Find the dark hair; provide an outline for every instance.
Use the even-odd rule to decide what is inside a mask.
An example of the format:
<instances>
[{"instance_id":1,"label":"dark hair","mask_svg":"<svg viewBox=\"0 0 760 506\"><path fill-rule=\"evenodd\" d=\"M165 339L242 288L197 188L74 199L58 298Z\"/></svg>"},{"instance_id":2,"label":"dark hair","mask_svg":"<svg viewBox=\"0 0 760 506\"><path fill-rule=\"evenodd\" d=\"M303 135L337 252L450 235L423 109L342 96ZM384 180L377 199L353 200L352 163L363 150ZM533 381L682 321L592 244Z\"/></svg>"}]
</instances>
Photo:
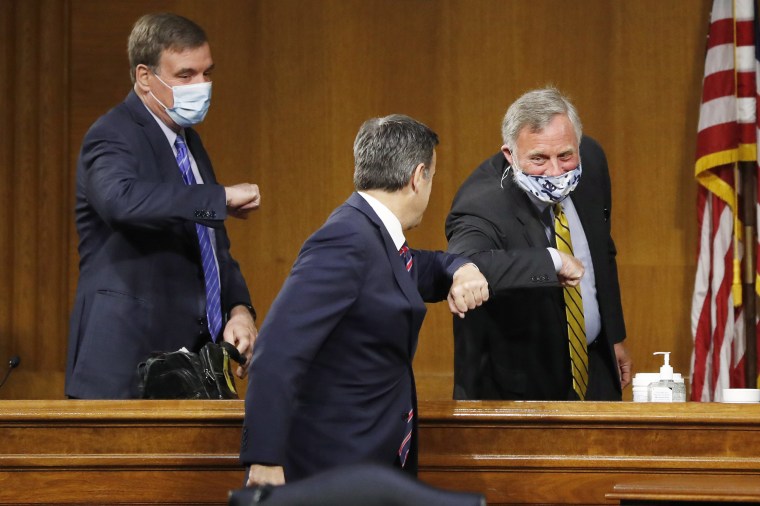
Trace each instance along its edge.
<instances>
[{"instance_id":1,"label":"dark hair","mask_svg":"<svg viewBox=\"0 0 760 506\"><path fill-rule=\"evenodd\" d=\"M361 126L354 143L354 157L355 161L354 184L357 191L376 189L391 191L398 191L407 184L415 168L421 163L425 164L424 176L427 177L434 150L439 141L437 134L428 127L408 116L396 114L384 117L370 119Z\"/></svg>"},{"instance_id":2,"label":"dark hair","mask_svg":"<svg viewBox=\"0 0 760 506\"><path fill-rule=\"evenodd\" d=\"M184 17L171 13L146 14L138 19L131 32L128 41L128 52L130 67L130 76L134 85L136 67L142 63L155 72L158 66L163 51L168 49L178 51L200 47L208 41L203 29L194 22Z\"/></svg>"}]
</instances>

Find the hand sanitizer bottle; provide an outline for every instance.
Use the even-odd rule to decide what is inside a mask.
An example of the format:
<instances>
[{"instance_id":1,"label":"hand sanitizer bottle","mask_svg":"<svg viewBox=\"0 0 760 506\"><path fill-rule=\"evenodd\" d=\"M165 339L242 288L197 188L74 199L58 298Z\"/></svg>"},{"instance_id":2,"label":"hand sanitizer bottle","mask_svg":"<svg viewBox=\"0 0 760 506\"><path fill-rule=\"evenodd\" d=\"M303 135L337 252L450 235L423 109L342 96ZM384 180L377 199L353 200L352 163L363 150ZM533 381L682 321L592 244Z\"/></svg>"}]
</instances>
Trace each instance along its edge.
<instances>
[{"instance_id":1,"label":"hand sanitizer bottle","mask_svg":"<svg viewBox=\"0 0 760 506\"><path fill-rule=\"evenodd\" d=\"M686 402L686 392L685 383L682 375L678 373L674 373L674 377L673 378L674 382L673 397L673 402Z\"/></svg>"},{"instance_id":2,"label":"hand sanitizer bottle","mask_svg":"<svg viewBox=\"0 0 760 506\"><path fill-rule=\"evenodd\" d=\"M669 358L670 352L655 352L654 355L664 355L664 363L660 370L660 380L656 382L651 383L648 389L648 398L649 402L673 402L673 391L675 387L675 383L673 379L673 369L669 363Z\"/></svg>"}]
</instances>

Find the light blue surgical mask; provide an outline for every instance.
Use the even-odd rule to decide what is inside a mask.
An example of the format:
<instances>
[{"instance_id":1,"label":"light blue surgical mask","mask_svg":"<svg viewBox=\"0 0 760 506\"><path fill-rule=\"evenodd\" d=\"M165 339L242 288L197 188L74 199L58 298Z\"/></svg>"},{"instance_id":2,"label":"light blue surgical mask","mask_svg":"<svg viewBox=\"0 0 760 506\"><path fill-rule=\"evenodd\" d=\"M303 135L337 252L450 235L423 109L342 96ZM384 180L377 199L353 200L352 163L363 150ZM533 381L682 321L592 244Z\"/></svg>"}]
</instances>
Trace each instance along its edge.
<instances>
[{"instance_id":1,"label":"light blue surgical mask","mask_svg":"<svg viewBox=\"0 0 760 506\"><path fill-rule=\"evenodd\" d=\"M512 167L515 182L525 191L533 196L540 201L551 204L557 203L563 201L577 186L580 180L582 172L582 166L580 162L577 168L565 173L557 176L547 176L529 175L524 173L516 166Z\"/></svg>"},{"instance_id":2,"label":"light blue surgical mask","mask_svg":"<svg viewBox=\"0 0 760 506\"><path fill-rule=\"evenodd\" d=\"M170 108L166 107L151 91L150 93L157 102L161 105L172 120L181 127L190 127L203 121L208 111L210 105L212 82L206 82L176 86L170 86L163 81L158 75L154 73L157 79L163 84L172 90L174 107Z\"/></svg>"}]
</instances>

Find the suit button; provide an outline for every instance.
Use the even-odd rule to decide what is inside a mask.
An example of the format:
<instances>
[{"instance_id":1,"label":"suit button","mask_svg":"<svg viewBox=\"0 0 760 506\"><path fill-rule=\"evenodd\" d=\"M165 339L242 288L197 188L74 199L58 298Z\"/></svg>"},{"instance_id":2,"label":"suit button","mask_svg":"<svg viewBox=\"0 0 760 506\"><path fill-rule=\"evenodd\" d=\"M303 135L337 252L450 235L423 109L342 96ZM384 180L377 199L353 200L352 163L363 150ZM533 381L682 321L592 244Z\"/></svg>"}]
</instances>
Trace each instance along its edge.
<instances>
[{"instance_id":1,"label":"suit button","mask_svg":"<svg viewBox=\"0 0 760 506\"><path fill-rule=\"evenodd\" d=\"M206 318L204 317L199 317L197 321L199 325L204 326L206 325Z\"/></svg>"}]
</instances>

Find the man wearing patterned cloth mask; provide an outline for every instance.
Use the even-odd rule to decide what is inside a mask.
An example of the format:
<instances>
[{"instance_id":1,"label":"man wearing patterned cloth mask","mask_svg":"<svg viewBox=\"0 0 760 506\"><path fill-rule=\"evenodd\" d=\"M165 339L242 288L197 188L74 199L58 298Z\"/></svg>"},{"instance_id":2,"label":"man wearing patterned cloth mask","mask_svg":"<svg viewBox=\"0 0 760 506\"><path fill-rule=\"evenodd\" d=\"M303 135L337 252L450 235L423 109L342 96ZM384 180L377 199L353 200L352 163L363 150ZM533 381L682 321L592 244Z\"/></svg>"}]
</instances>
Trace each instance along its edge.
<instances>
[{"instance_id":1,"label":"man wearing patterned cloth mask","mask_svg":"<svg viewBox=\"0 0 760 506\"><path fill-rule=\"evenodd\" d=\"M572 103L553 87L527 92L510 106L502 123L503 150L482 163L461 186L453 202L446 224L449 252L468 256L486 277L493 294L490 301L474 311L464 320L455 319L455 399L559 400L621 400L623 388L630 383L632 363L624 344L625 334L613 240L610 234L611 201L610 180L605 154L596 140L583 136L581 122Z\"/></svg>"}]
</instances>

